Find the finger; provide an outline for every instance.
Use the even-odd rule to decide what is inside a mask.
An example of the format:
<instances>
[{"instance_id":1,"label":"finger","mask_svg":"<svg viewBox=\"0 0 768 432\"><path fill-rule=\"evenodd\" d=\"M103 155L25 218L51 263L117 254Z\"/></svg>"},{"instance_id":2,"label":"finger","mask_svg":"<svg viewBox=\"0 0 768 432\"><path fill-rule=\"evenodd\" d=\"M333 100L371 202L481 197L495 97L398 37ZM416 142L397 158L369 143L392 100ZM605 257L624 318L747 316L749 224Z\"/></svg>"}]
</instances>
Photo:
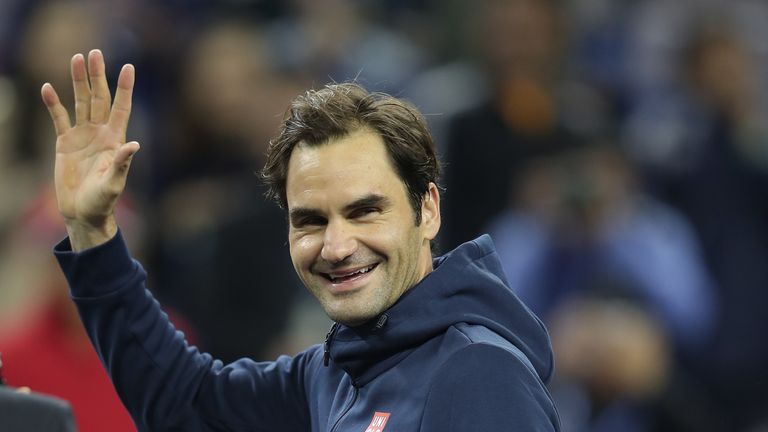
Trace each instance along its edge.
<instances>
[{"instance_id":1,"label":"finger","mask_svg":"<svg viewBox=\"0 0 768 432\"><path fill-rule=\"evenodd\" d=\"M119 76L115 98L110 114L109 123L109 127L121 137L124 142L128 123L130 116L132 104L132 95L135 79L135 70L132 65L128 64L122 68Z\"/></svg>"},{"instance_id":2,"label":"finger","mask_svg":"<svg viewBox=\"0 0 768 432\"><path fill-rule=\"evenodd\" d=\"M57 137L68 131L71 127L69 115L67 111L63 106L53 86L49 83L45 83L41 89L41 94L43 101L47 108L52 119Z\"/></svg>"},{"instance_id":3,"label":"finger","mask_svg":"<svg viewBox=\"0 0 768 432\"><path fill-rule=\"evenodd\" d=\"M88 62L88 70L91 88L91 94L90 119L91 123L101 124L105 122L108 118L111 99L106 77L104 59L100 50L93 50L89 53Z\"/></svg>"},{"instance_id":4,"label":"finger","mask_svg":"<svg viewBox=\"0 0 768 432\"><path fill-rule=\"evenodd\" d=\"M17 392L20 393L27 394L31 394L31 389L28 387L24 386L16 389Z\"/></svg>"},{"instance_id":5,"label":"finger","mask_svg":"<svg viewBox=\"0 0 768 432\"><path fill-rule=\"evenodd\" d=\"M90 118L90 107L91 91L87 76L84 56L81 54L76 54L71 61L71 73L73 81L75 104L76 124L85 124Z\"/></svg>"}]
</instances>

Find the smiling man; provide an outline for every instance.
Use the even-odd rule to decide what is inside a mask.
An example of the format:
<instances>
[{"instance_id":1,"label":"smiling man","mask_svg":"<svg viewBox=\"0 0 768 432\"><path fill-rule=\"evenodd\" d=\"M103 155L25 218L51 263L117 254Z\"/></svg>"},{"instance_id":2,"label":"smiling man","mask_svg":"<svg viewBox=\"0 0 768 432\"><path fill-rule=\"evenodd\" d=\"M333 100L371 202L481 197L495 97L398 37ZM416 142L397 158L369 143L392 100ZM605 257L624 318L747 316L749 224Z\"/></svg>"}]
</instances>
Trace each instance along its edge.
<instances>
[{"instance_id":1,"label":"smiling man","mask_svg":"<svg viewBox=\"0 0 768 432\"><path fill-rule=\"evenodd\" d=\"M276 138L271 143L263 177L270 188L269 194L288 213L290 254L297 273L335 323L325 342L291 357L282 356L272 363L242 359L227 366L190 346L170 324L145 286L146 275L140 264L130 257L114 217L114 204L122 192L132 157L140 149L137 142L125 142L135 71L129 64L122 68L113 105L106 81L103 57L97 50L72 58L76 121L74 126L49 83L41 91L57 132L55 177L58 205L70 236L54 248L88 332L117 389L140 430L325 431L559 431L557 413L545 386L552 374L553 362L548 336L541 322L519 301L506 284L490 238L483 236L434 259L431 245L440 228L439 168L435 147L423 118L413 106L384 94L370 94L355 84L336 84L299 96L293 103Z\"/></svg>"}]
</instances>

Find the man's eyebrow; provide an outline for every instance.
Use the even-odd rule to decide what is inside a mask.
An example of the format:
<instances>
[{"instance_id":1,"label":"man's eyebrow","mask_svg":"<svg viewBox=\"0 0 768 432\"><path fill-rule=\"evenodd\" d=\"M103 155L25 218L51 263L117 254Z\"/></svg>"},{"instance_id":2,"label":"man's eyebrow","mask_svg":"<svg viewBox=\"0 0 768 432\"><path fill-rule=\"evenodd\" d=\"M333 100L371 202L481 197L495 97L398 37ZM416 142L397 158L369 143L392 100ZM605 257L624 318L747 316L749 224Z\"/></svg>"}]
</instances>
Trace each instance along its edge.
<instances>
[{"instance_id":1,"label":"man's eyebrow","mask_svg":"<svg viewBox=\"0 0 768 432\"><path fill-rule=\"evenodd\" d=\"M391 202L389 198L382 195L374 194L369 194L350 203L344 206L344 210L348 212L359 208L370 207L385 207L390 206Z\"/></svg>"},{"instance_id":2,"label":"man's eyebrow","mask_svg":"<svg viewBox=\"0 0 768 432\"><path fill-rule=\"evenodd\" d=\"M311 217L315 217L320 215L320 212L314 209L302 207L292 209L289 213L289 219L292 221L300 220L301 219Z\"/></svg>"},{"instance_id":3,"label":"man's eyebrow","mask_svg":"<svg viewBox=\"0 0 768 432\"><path fill-rule=\"evenodd\" d=\"M389 198L382 195L374 194L369 194L350 203L344 206L344 212L350 212L356 209L367 207L387 207L391 205L391 201ZM306 207L297 207L289 211L289 220L293 222L301 219L322 216L322 213L318 210Z\"/></svg>"}]
</instances>

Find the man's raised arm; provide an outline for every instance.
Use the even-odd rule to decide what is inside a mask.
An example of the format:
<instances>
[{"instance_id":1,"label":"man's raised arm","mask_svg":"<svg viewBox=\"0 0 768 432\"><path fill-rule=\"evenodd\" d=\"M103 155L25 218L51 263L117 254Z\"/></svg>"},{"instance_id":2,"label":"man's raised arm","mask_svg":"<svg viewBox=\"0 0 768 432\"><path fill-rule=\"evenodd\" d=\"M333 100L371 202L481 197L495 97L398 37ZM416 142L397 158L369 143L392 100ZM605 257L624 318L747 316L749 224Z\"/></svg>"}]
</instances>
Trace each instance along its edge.
<instances>
[{"instance_id":1,"label":"man's raised arm","mask_svg":"<svg viewBox=\"0 0 768 432\"><path fill-rule=\"evenodd\" d=\"M69 238L55 247L54 251L67 279L84 326L122 401L131 414L139 430L279 430L302 431L308 429L309 418L304 385L305 369L311 364L319 367L321 355L284 357L273 363L258 363L246 358L227 366L188 345L182 333L176 331L145 285L146 274L140 264L131 257L118 231L114 213L115 204L124 189L132 156L140 149L137 142L125 142L126 129L130 114L135 72L131 65L125 65L120 72L114 104L109 93L102 53L96 49L89 53L87 62L79 53L71 61L75 100L76 120L74 126L53 87L46 83L42 88L42 97L52 117L56 131L55 185L59 210L65 220Z\"/></svg>"}]
</instances>

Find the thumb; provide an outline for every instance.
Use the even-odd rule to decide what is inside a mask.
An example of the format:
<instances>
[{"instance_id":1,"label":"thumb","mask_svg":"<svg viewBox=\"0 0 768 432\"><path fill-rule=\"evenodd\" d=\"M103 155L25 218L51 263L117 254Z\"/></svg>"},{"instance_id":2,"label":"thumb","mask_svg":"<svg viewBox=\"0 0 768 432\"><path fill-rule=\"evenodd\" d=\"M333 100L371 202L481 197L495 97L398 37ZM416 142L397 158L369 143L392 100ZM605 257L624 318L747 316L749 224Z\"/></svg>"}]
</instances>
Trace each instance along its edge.
<instances>
[{"instance_id":1,"label":"thumb","mask_svg":"<svg viewBox=\"0 0 768 432\"><path fill-rule=\"evenodd\" d=\"M139 142L134 141L123 144L117 150L113 162L113 169L116 175L118 173L123 173L128 170L134 154L138 152L140 148Z\"/></svg>"},{"instance_id":2,"label":"thumb","mask_svg":"<svg viewBox=\"0 0 768 432\"><path fill-rule=\"evenodd\" d=\"M140 149L139 142L133 141L121 145L117 150L114 157L108 182L110 190L117 195L121 194L125 185L128 171L134 154Z\"/></svg>"}]
</instances>

